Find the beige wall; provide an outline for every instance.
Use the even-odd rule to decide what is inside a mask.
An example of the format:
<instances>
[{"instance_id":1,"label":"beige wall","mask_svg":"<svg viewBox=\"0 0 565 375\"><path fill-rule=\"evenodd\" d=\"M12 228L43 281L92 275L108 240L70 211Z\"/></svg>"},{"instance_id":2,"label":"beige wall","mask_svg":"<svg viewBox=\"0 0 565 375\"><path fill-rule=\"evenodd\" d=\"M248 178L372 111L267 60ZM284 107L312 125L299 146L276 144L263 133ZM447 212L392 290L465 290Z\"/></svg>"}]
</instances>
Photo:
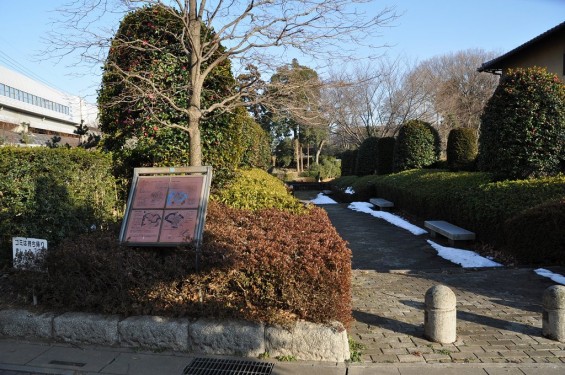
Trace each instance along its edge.
<instances>
[{"instance_id":1,"label":"beige wall","mask_svg":"<svg viewBox=\"0 0 565 375\"><path fill-rule=\"evenodd\" d=\"M559 33L544 41L534 43L513 56L505 59L503 67L503 72L510 68L522 67L523 68L537 66L546 68L549 72L554 73L560 78L562 82L565 82L564 68L565 42L565 29Z\"/></svg>"}]
</instances>

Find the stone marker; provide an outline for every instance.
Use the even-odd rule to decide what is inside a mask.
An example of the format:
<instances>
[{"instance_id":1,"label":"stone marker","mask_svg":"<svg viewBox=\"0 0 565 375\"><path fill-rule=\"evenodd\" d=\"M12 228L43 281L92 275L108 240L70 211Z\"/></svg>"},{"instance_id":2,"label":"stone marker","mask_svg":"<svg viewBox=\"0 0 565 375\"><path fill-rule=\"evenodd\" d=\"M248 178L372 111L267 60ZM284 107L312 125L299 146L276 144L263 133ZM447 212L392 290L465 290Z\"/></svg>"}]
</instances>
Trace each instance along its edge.
<instances>
[{"instance_id":1,"label":"stone marker","mask_svg":"<svg viewBox=\"0 0 565 375\"><path fill-rule=\"evenodd\" d=\"M561 342L565 342L565 286L561 285L555 285L547 288L543 294L543 307L542 328L542 332L545 337Z\"/></svg>"},{"instance_id":2,"label":"stone marker","mask_svg":"<svg viewBox=\"0 0 565 375\"><path fill-rule=\"evenodd\" d=\"M452 290L446 286L442 285L437 285L429 288L425 295L425 314L424 329L425 337L434 342L443 343L452 343L456 341L456 297Z\"/></svg>"}]
</instances>

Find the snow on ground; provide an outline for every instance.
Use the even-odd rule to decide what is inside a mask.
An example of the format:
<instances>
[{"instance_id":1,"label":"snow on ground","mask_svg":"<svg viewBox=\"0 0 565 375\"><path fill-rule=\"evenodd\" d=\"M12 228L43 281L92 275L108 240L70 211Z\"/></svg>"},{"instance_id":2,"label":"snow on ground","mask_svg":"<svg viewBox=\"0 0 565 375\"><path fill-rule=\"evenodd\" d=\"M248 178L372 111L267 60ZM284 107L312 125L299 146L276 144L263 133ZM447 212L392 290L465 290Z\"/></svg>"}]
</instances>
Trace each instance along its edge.
<instances>
[{"instance_id":1,"label":"snow on ground","mask_svg":"<svg viewBox=\"0 0 565 375\"><path fill-rule=\"evenodd\" d=\"M337 202L323 194L324 193L319 193L316 198L310 201L310 203L317 204L337 204Z\"/></svg>"},{"instance_id":2,"label":"snow on ground","mask_svg":"<svg viewBox=\"0 0 565 375\"><path fill-rule=\"evenodd\" d=\"M483 257L472 251L442 246L430 240L426 241L438 252L438 256L457 264L461 265L463 268L486 267L499 267L503 265L493 261L484 257Z\"/></svg>"},{"instance_id":3,"label":"snow on ground","mask_svg":"<svg viewBox=\"0 0 565 375\"><path fill-rule=\"evenodd\" d=\"M345 191L345 194L351 194L349 195L355 194L355 192L352 187L347 187Z\"/></svg>"},{"instance_id":4,"label":"snow on ground","mask_svg":"<svg viewBox=\"0 0 565 375\"><path fill-rule=\"evenodd\" d=\"M540 268L535 270L534 271L534 272L541 276L549 278L553 281L557 283L565 285L565 276L563 276L559 274L554 273L546 269Z\"/></svg>"},{"instance_id":5,"label":"snow on ground","mask_svg":"<svg viewBox=\"0 0 565 375\"><path fill-rule=\"evenodd\" d=\"M380 211L376 211L372 209L373 205L367 202L352 202L347 208L360 212L367 213L375 217L380 218L390 223L406 230L410 232L415 235L419 235L427 233L427 231L423 229L412 224L398 216L388 212Z\"/></svg>"}]
</instances>

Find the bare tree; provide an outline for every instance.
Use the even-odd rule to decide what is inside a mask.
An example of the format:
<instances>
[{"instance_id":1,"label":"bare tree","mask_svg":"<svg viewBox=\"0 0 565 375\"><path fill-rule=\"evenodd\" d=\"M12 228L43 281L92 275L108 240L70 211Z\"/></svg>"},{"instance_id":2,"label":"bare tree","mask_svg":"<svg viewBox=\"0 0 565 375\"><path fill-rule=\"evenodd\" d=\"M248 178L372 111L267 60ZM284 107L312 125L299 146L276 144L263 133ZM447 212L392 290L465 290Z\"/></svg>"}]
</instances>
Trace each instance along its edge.
<instances>
[{"instance_id":1,"label":"bare tree","mask_svg":"<svg viewBox=\"0 0 565 375\"><path fill-rule=\"evenodd\" d=\"M440 117L441 127L447 131L455 127L466 127L478 130L480 122L480 116L486 103L493 93L498 83L498 77L488 74L480 73L476 70L484 62L494 58L496 54L478 49L470 49L440 56L422 62L412 74L419 77L425 90L433 97L433 105Z\"/></svg>"},{"instance_id":2,"label":"bare tree","mask_svg":"<svg viewBox=\"0 0 565 375\"><path fill-rule=\"evenodd\" d=\"M381 59L374 65L357 66L352 73L343 72L333 73L330 79L333 83L325 91L326 102L331 103L329 112L333 126L333 131L346 149L349 145L358 146L368 137L395 136L400 125L408 120L417 119L428 121L433 117L433 108L430 102L430 98L417 77L406 73L412 70L412 65L404 61Z\"/></svg>"},{"instance_id":3,"label":"bare tree","mask_svg":"<svg viewBox=\"0 0 565 375\"><path fill-rule=\"evenodd\" d=\"M380 28L396 17L393 9L386 8L371 15L360 12L356 5L371 2L367 0L253 0L247 1L165 0L76 0L61 11L63 28L58 24L51 38L53 43L51 51L59 56L79 51L82 61L102 61L112 40L104 31L96 26L104 17L145 5L160 6L170 12L170 16L178 19L179 29L167 29L167 36L177 41L190 65L189 98L187 106L179 106L170 93L151 85L151 74L116 69L125 85L133 81L146 83L135 87L139 96L152 96L170 104L174 109L185 113L188 120L186 124L168 123L163 125L182 129L190 134L190 165L201 165L201 155L200 124L202 119L220 111L230 111L235 107L249 104L257 100L266 100L265 95L260 99L252 95L258 91L252 88L262 81L258 78L245 80L246 84L218 101L208 105L201 100L204 81L211 72L227 60L237 60L239 67L255 66L258 71L272 71L274 47L290 48L310 56L342 60L353 57L355 46L373 40ZM143 40L124 40L132 49L153 51L160 46L144 44ZM214 30L210 35L203 35L203 30Z\"/></svg>"}]
</instances>

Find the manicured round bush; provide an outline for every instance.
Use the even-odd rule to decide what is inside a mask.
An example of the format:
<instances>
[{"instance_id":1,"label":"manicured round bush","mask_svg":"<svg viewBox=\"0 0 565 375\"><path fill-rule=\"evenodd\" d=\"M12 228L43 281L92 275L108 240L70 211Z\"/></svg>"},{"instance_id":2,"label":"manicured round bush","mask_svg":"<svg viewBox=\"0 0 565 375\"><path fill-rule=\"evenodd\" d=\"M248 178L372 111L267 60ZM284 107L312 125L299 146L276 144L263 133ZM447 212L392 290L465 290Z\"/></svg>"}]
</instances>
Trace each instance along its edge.
<instances>
[{"instance_id":1,"label":"manicured round bush","mask_svg":"<svg viewBox=\"0 0 565 375\"><path fill-rule=\"evenodd\" d=\"M478 144L475 130L468 128L457 128L451 130L448 137L447 146L447 162L450 169L455 171L458 170L468 170L472 168L476 158L478 150Z\"/></svg>"},{"instance_id":2,"label":"manicured round bush","mask_svg":"<svg viewBox=\"0 0 565 375\"><path fill-rule=\"evenodd\" d=\"M361 176L375 174L377 169L377 149L378 137L369 137L363 141L359 148L357 156L356 165L356 175Z\"/></svg>"},{"instance_id":3,"label":"manicured round bush","mask_svg":"<svg viewBox=\"0 0 565 375\"><path fill-rule=\"evenodd\" d=\"M440 149L440 138L437 130L428 123L420 120L411 120L406 123L400 128L398 137L396 141L394 153L394 171L398 172L410 169L422 168L431 165L439 159Z\"/></svg>"},{"instance_id":4,"label":"manicured round bush","mask_svg":"<svg viewBox=\"0 0 565 375\"><path fill-rule=\"evenodd\" d=\"M357 149L355 150L348 150L344 151L341 155L341 176L351 176L355 175L356 162L358 151Z\"/></svg>"},{"instance_id":5,"label":"manicured round bush","mask_svg":"<svg viewBox=\"0 0 565 375\"><path fill-rule=\"evenodd\" d=\"M393 172L394 149L396 141L394 137L384 137L378 139L377 148L377 174L382 175L389 174Z\"/></svg>"},{"instance_id":6,"label":"manicured round bush","mask_svg":"<svg viewBox=\"0 0 565 375\"><path fill-rule=\"evenodd\" d=\"M478 162L480 170L494 173L496 179L523 179L554 175L563 171L565 143L565 85L553 74L548 73L545 69L536 67L532 68L512 70L502 78L499 85L485 107L481 120Z\"/></svg>"},{"instance_id":7,"label":"manicured round bush","mask_svg":"<svg viewBox=\"0 0 565 375\"><path fill-rule=\"evenodd\" d=\"M565 264L565 236L563 236L563 228L565 228L565 199L555 200L525 210L504 223L507 251L516 256L517 260L521 263L528 264L536 263L557 264Z\"/></svg>"}]
</instances>

